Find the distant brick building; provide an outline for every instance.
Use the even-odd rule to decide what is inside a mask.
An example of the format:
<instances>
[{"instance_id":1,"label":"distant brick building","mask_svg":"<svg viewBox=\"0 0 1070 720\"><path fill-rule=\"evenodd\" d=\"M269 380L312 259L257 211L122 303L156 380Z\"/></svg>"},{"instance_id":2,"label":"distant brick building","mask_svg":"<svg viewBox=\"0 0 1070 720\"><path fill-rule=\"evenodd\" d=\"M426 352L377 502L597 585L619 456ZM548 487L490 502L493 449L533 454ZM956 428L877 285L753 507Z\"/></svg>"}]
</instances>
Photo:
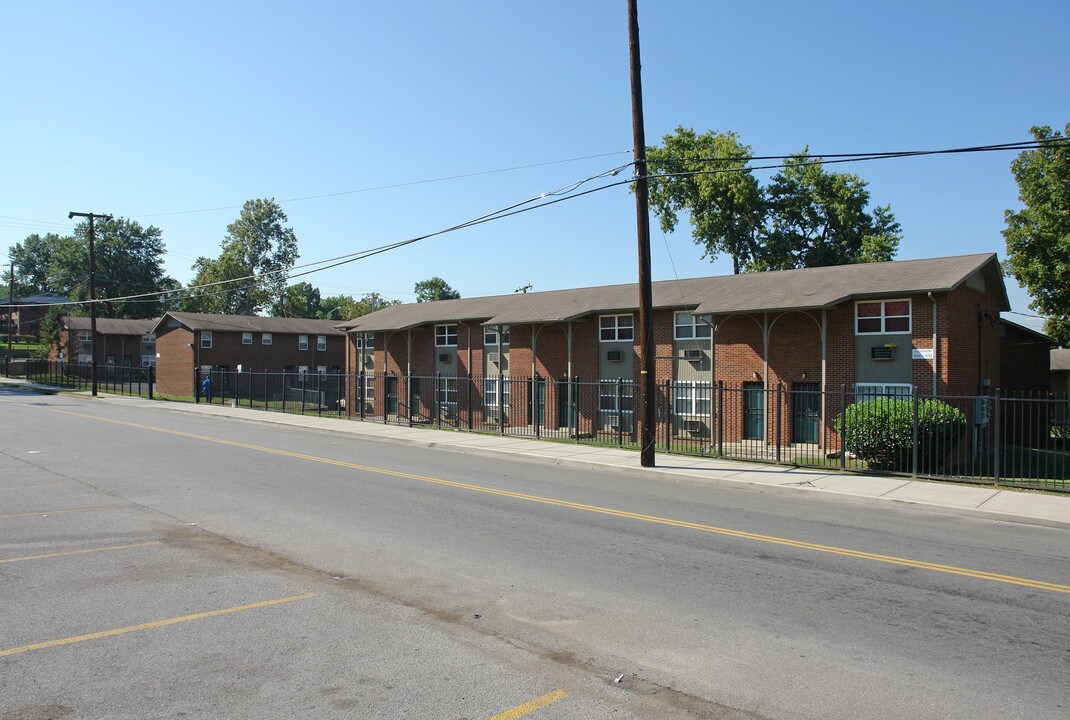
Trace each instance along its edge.
<instances>
[{"instance_id":1,"label":"distant brick building","mask_svg":"<svg viewBox=\"0 0 1070 720\"><path fill-rule=\"evenodd\" d=\"M1050 391L1060 397L1070 398L1070 349L1064 348L1050 349Z\"/></svg>"},{"instance_id":2,"label":"distant brick building","mask_svg":"<svg viewBox=\"0 0 1070 720\"><path fill-rule=\"evenodd\" d=\"M98 318L96 322L96 364L102 364L129 367L145 367L155 364L155 338L152 331L158 319L122 319ZM50 358L71 363L88 363L93 359L91 325L90 318L65 316L62 320L59 342L50 351Z\"/></svg>"},{"instance_id":3,"label":"distant brick building","mask_svg":"<svg viewBox=\"0 0 1070 720\"><path fill-rule=\"evenodd\" d=\"M793 392L776 427L787 442L814 442L839 411L827 404L832 390L844 388L853 395L900 395L915 389L922 395L976 395L1000 387L1005 358L1015 357L1014 344L1035 347L1036 338L1007 331L998 314L1010 307L995 254L974 255L666 281L653 283L653 325L659 405L683 418L671 432L701 436L710 432L711 388L720 382L737 390L744 411L728 431L737 439L768 437L772 426L765 405L774 387ZM493 421L505 411L510 425L570 426L585 434L620 427L633 428L633 382L638 379L638 287L634 284L611 286L392 306L339 325L349 336L346 366L351 375L364 371L365 379L349 383L350 408L362 398L368 414L391 416L435 403L435 412ZM577 378L599 384L597 405L577 409L572 388ZM509 379L527 378L527 398L511 397ZM1040 359L1033 375L1046 377L1047 365Z\"/></svg>"},{"instance_id":4,"label":"distant brick building","mask_svg":"<svg viewBox=\"0 0 1070 720\"><path fill-rule=\"evenodd\" d=\"M290 372L298 375L310 373L336 373L342 369L345 356L345 334L335 327L336 321L267 317L168 312L156 322L153 329L155 335L157 391L165 395L194 397L194 379L196 370L238 370L261 372Z\"/></svg>"},{"instance_id":5,"label":"distant brick building","mask_svg":"<svg viewBox=\"0 0 1070 720\"><path fill-rule=\"evenodd\" d=\"M14 336L36 339L40 337L40 322L47 313L50 307L56 304L68 302L68 298L52 293L41 293L35 295L15 299L12 304L8 305L6 296L3 300L4 308L0 314L0 325Z\"/></svg>"}]
</instances>

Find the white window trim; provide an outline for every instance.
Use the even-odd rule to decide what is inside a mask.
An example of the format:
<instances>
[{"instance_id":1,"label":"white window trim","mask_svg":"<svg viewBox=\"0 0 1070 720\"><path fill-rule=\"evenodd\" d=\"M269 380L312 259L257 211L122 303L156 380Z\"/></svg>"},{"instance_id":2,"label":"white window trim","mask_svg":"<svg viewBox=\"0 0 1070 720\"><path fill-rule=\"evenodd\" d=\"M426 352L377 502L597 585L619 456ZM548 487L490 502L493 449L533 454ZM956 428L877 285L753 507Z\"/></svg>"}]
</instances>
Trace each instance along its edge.
<instances>
[{"instance_id":1,"label":"white window trim","mask_svg":"<svg viewBox=\"0 0 1070 720\"><path fill-rule=\"evenodd\" d=\"M90 330L82 330L78 332L78 342L91 342L92 338L92 334Z\"/></svg>"},{"instance_id":2,"label":"white window trim","mask_svg":"<svg viewBox=\"0 0 1070 720\"><path fill-rule=\"evenodd\" d=\"M490 349L498 347L498 335L496 326L484 326L484 347ZM510 343L510 325L504 325L502 329L502 338L501 345L506 348Z\"/></svg>"},{"instance_id":3,"label":"white window trim","mask_svg":"<svg viewBox=\"0 0 1070 720\"><path fill-rule=\"evenodd\" d=\"M855 302L854 330L856 335L886 335L890 334L901 335L912 335L912 326L913 304L911 298L895 298L897 299L877 300L860 300ZM885 305L894 302L904 302L908 303L909 309L906 316L908 326L906 330L896 331L888 331L884 329L886 324ZM881 303L881 312L880 316L875 316L863 319L879 319L881 324L881 330L869 332L862 332L858 330L858 322L861 319L858 314L858 306L861 304L871 304L874 303ZM905 316L891 316L897 318Z\"/></svg>"},{"instance_id":4,"label":"white window trim","mask_svg":"<svg viewBox=\"0 0 1070 720\"><path fill-rule=\"evenodd\" d=\"M623 314L600 315L598 324L599 342L634 342L635 334L635 324L633 315L629 313ZM602 323L603 319L608 319L610 318L614 319L614 326L611 328L603 328ZM602 336L603 330L613 330L614 338L605 340ZM628 338L620 338L620 332L623 328L630 331L632 337ZM630 323L626 328L622 327L619 322L619 318L628 318Z\"/></svg>"},{"instance_id":5,"label":"white window trim","mask_svg":"<svg viewBox=\"0 0 1070 720\"><path fill-rule=\"evenodd\" d=\"M213 346L213 336L211 331L201 331L200 336L200 349L211 349Z\"/></svg>"},{"instance_id":6,"label":"white window trim","mask_svg":"<svg viewBox=\"0 0 1070 720\"><path fill-rule=\"evenodd\" d=\"M273 341L271 333L262 333L261 344L267 346L271 346Z\"/></svg>"},{"instance_id":7,"label":"white window trim","mask_svg":"<svg viewBox=\"0 0 1070 720\"><path fill-rule=\"evenodd\" d=\"M317 351L326 351L327 339L325 335L317 335Z\"/></svg>"},{"instance_id":8,"label":"white window trim","mask_svg":"<svg viewBox=\"0 0 1070 720\"><path fill-rule=\"evenodd\" d=\"M439 324L435 325L435 347L457 347L457 343L459 336L457 323L448 323L446 324ZM441 327L443 330L441 339L439 330ZM453 343L449 342L451 334L453 338ZM452 333L450 332L449 328L453 328Z\"/></svg>"},{"instance_id":9,"label":"white window trim","mask_svg":"<svg viewBox=\"0 0 1070 720\"><path fill-rule=\"evenodd\" d=\"M242 335L242 341L241 341L243 345L253 345L253 332L243 332Z\"/></svg>"},{"instance_id":10,"label":"white window trim","mask_svg":"<svg viewBox=\"0 0 1070 720\"><path fill-rule=\"evenodd\" d=\"M854 388L856 401L861 398L873 399L876 398L899 399L910 399L914 385L907 383L856 382ZM904 389L908 391L904 394L887 392L892 388L899 389ZM863 388L881 388L881 392L876 392L864 391Z\"/></svg>"},{"instance_id":11,"label":"white window trim","mask_svg":"<svg viewBox=\"0 0 1070 720\"><path fill-rule=\"evenodd\" d=\"M712 328L689 311L674 312L674 340L701 340L710 339L712 332ZM678 330L682 327L687 327L691 328L693 334L689 337L681 337ZM685 318L688 322L681 323L680 318ZM706 333L705 335L699 335L700 330Z\"/></svg>"},{"instance_id":12,"label":"white window trim","mask_svg":"<svg viewBox=\"0 0 1070 720\"><path fill-rule=\"evenodd\" d=\"M678 416L693 417L710 417L712 410L712 384L708 381L676 381L673 385L673 413ZM677 409L677 401L687 403L689 410L684 412ZM700 402L704 402L707 407L705 412L698 410ZM705 390L707 395L703 398L699 397L698 390Z\"/></svg>"},{"instance_id":13,"label":"white window trim","mask_svg":"<svg viewBox=\"0 0 1070 720\"><path fill-rule=\"evenodd\" d=\"M298 340L298 351L307 351L309 346L309 335L299 335Z\"/></svg>"}]
</instances>

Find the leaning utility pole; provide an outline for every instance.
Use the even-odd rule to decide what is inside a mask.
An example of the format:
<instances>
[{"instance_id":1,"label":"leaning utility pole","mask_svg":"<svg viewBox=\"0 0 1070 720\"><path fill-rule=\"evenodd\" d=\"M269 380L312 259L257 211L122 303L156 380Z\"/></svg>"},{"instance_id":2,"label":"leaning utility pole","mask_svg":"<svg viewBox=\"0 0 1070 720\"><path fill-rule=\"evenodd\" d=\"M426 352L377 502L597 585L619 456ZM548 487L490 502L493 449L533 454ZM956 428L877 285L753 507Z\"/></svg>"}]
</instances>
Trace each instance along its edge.
<instances>
[{"instance_id":1,"label":"leaning utility pole","mask_svg":"<svg viewBox=\"0 0 1070 720\"><path fill-rule=\"evenodd\" d=\"M649 208L642 99L639 35L637 16L637 0L628 0L629 43L632 109L634 171L636 178L636 202L639 269L639 348L640 358L639 431L642 467L655 466L655 409L654 398L656 386L651 308L652 304Z\"/></svg>"},{"instance_id":2,"label":"leaning utility pole","mask_svg":"<svg viewBox=\"0 0 1070 720\"><path fill-rule=\"evenodd\" d=\"M98 393L98 375L96 357L96 308L95 285L95 249L94 222L97 217L106 220L111 220L113 216L90 213L71 212L68 214L69 219L76 217L87 217L89 224L88 230L89 244L89 281L90 307L91 359L90 366L92 396L96 397Z\"/></svg>"}]
</instances>

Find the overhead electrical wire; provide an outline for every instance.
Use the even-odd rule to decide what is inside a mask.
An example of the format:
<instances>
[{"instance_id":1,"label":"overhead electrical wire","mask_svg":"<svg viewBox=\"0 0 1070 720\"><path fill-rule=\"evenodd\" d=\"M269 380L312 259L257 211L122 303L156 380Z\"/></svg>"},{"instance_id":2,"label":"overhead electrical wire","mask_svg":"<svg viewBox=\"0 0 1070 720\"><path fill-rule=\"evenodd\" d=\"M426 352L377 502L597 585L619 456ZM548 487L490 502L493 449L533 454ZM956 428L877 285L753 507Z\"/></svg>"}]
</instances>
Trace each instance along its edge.
<instances>
[{"instance_id":1,"label":"overhead electrical wire","mask_svg":"<svg viewBox=\"0 0 1070 720\"><path fill-rule=\"evenodd\" d=\"M252 275L177 289L108 298L98 298L94 302L155 302L162 296L194 292L239 282L252 281L249 285L222 289L217 292L233 292L255 286L267 278L284 272L288 280L313 274L404 247L434 237L509 217L635 182L642 178L635 176L578 192L580 187L595 180L614 176L636 163L630 162L512 204L470 220L432 232L384 245L271 272L260 275ZM938 155L1030 149L1069 143L1069 138L1055 138L1047 140L1018 142L935 150L851 154L847 153L739 157L705 158L670 158L656 162L709 162L782 160L777 164L649 174L643 178L652 181L667 178L786 168L789 161L801 158L811 158L792 163L793 166L825 165L864 161ZM52 303L48 305L86 305L89 300ZM473 174L485 174L508 171L503 169ZM540 165L570 162L564 159ZM603 157L618 152L586 157ZM450 178L414 182L433 182ZM157 300L144 300L152 296ZM180 212L162 215L184 214ZM304 272L294 273L299 268Z\"/></svg>"}]
</instances>

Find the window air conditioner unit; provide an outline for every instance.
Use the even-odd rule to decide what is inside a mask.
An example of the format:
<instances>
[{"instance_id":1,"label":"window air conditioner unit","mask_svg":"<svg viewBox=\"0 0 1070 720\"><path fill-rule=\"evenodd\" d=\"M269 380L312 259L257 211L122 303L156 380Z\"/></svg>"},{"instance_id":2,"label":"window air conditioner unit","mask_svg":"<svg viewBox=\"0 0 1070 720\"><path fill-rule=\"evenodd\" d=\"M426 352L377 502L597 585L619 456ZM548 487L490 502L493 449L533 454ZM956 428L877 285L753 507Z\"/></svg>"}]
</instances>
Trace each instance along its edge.
<instances>
[{"instance_id":1,"label":"window air conditioner unit","mask_svg":"<svg viewBox=\"0 0 1070 720\"><path fill-rule=\"evenodd\" d=\"M500 359L500 354L497 352L489 352L488 355L488 362L493 363L498 363Z\"/></svg>"},{"instance_id":2,"label":"window air conditioner unit","mask_svg":"<svg viewBox=\"0 0 1070 720\"><path fill-rule=\"evenodd\" d=\"M438 361L441 363L450 363L450 353L440 353L438 356Z\"/></svg>"},{"instance_id":3,"label":"window air conditioner unit","mask_svg":"<svg viewBox=\"0 0 1070 720\"><path fill-rule=\"evenodd\" d=\"M683 358L688 361L699 361L702 359L703 355L702 351L698 349L686 349L683 353Z\"/></svg>"},{"instance_id":4,"label":"window air conditioner unit","mask_svg":"<svg viewBox=\"0 0 1070 720\"><path fill-rule=\"evenodd\" d=\"M499 419L499 415L498 408L494 407L489 407L484 409L484 414L486 422L492 422L496 423Z\"/></svg>"},{"instance_id":5,"label":"window air conditioner unit","mask_svg":"<svg viewBox=\"0 0 1070 720\"><path fill-rule=\"evenodd\" d=\"M704 428L704 424L701 420L687 419L682 422L682 426L685 431L692 434L698 434L702 432Z\"/></svg>"},{"instance_id":6,"label":"window air conditioner unit","mask_svg":"<svg viewBox=\"0 0 1070 720\"><path fill-rule=\"evenodd\" d=\"M607 414L606 417L606 423L610 428L610 429L615 431L620 428L620 418L619 414Z\"/></svg>"},{"instance_id":7,"label":"window air conditioner unit","mask_svg":"<svg viewBox=\"0 0 1070 720\"><path fill-rule=\"evenodd\" d=\"M372 366L374 362L374 357L369 354L364 356L364 365L367 366Z\"/></svg>"},{"instance_id":8,"label":"window air conditioner unit","mask_svg":"<svg viewBox=\"0 0 1070 720\"><path fill-rule=\"evenodd\" d=\"M609 350L607 353L607 360L610 362L623 362L623 352L619 350Z\"/></svg>"},{"instance_id":9,"label":"window air conditioner unit","mask_svg":"<svg viewBox=\"0 0 1070 720\"><path fill-rule=\"evenodd\" d=\"M894 346L871 346L871 360L888 361L893 360L894 356Z\"/></svg>"},{"instance_id":10,"label":"window air conditioner unit","mask_svg":"<svg viewBox=\"0 0 1070 720\"><path fill-rule=\"evenodd\" d=\"M442 419L453 419L455 416L455 406L451 405L442 405L440 409Z\"/></svg>"}]
</instances>

